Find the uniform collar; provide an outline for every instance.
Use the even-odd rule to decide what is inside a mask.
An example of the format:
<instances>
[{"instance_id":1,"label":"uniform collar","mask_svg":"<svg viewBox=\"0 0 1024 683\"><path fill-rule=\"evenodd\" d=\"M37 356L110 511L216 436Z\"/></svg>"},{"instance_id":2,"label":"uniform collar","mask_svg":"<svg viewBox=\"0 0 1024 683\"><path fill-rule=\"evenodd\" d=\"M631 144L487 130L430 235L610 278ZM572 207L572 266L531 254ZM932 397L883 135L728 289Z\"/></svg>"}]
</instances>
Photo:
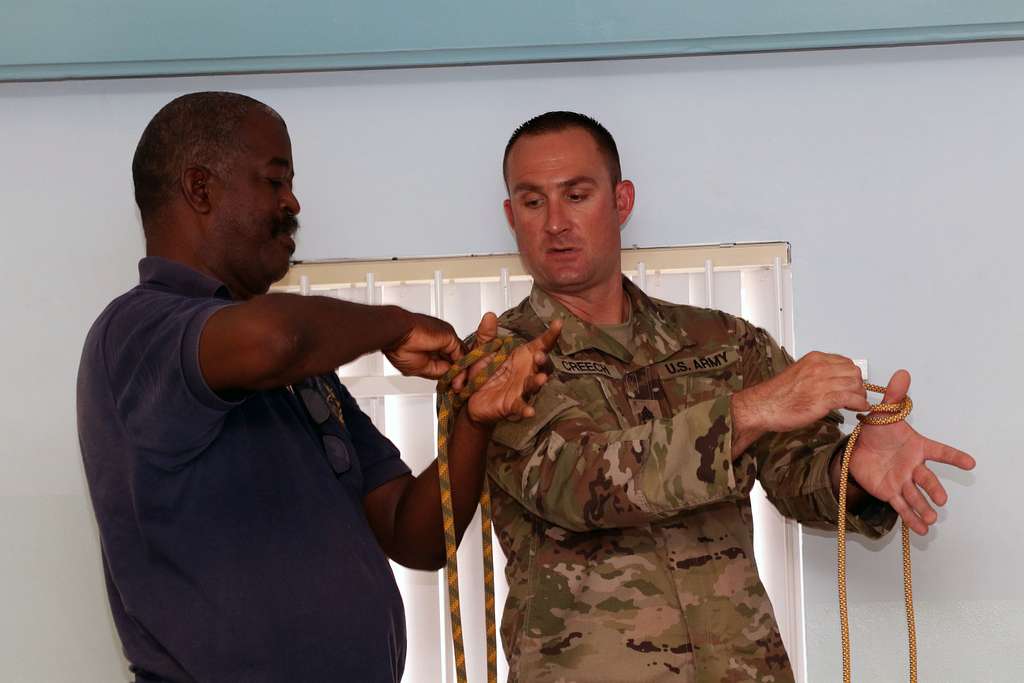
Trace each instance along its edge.
<instances>
[{"instance_id":1,"label":"uniform collar","mask_svg":"<svg viewBox=\"0 0 1024 683\"><path fill-rule=\"evenodd\" d=\"M229 290L223 283L179 262L161 257L149 256L140 260L139 264L140 286L162 289L192 297L206 297L232 299Z\"/></svg>"},{"instance_id":2,"label":"uniform collar","mask_svg":"<svg viewBox=\"0 0 1024 683\"><path fill-rule=\"evenodd\" d=\"M630 304L634 349L627 349L597 326L582 320L571 313L552 296L534 284L530 296L530 305L536 315L546 324L557 318L563 319L563 328L557 343L559 352L563 355L570 355L589 349L597 350L612 356L626 363L650 364L667 358L683 348L696 345L684 331L673 325L663 316L654 302L627 278L623 277L622 283Z\"/></svg>"}]
</instances>

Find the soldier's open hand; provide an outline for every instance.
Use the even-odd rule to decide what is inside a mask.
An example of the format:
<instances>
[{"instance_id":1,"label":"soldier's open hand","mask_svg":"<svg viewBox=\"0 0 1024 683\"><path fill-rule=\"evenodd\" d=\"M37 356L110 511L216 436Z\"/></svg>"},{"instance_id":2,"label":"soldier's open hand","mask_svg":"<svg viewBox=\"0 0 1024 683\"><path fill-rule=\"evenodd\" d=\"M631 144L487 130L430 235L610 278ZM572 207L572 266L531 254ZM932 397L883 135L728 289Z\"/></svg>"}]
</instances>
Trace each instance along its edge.
<instances>
[{"instance_id":1,"label":"soldier's open hand","mask_svg":"<svg viewBox=\"0 0 1024 683\"><path fill-rule=\"evenodd\" d=\"M475 422L489 424L504 419L515 421L533 416L535 411L529 404L529 399L547 381L548 375L541 371L548 359L547 355L554 347L562 327L561 320L555 320L545 332L529 342L514 349L506 360L484 384L470 397L467 408L471 419ZM477 333L477 344L485 343L496 337L497 321L493 314L486 314ZM469 372L471 377L480 369L476 364Z\"/></svg>"},{"instance_id":2,"label":"soldier's open hand","mask_svg":"<svg viewBox=\"0 0 1024 683\"><path fill-rule=\"evenodd\" d=\"M973 457L955 448L929 439L918 433L905 420L891 425L864 425L850 464L850 475L862 488L877 499L888 502L912 530L921 535L927 533L928 527L937 521L937 514L923 494L922 489L935 505L944 506L949 496L937 477L926 465L926 461L940 462L966 470L973 469L976 463ZM907 394L910 384L910 373L900 369L890 379L884 399L884 403L900 403Z\"/></svg>"}]
</instances>

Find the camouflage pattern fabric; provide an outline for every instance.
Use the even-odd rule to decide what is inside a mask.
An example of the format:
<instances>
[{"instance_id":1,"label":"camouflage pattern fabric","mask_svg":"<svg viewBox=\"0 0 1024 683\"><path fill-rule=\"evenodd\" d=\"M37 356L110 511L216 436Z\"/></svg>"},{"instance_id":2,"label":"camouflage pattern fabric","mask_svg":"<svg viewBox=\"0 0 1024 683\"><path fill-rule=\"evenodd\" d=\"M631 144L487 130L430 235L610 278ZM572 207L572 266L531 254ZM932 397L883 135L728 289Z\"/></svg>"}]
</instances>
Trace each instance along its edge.
<instances>
[{"instance_id":1,"label":"camouflage pattern fabric","mask_svg":"<svg viewBox=\"0 0 1024 683\"><path fill-rule=\"evenodd\" d=\"M566 321L551 362L555 371L534 400L535 417L497 425L488 450L494 521L507 561L508 596L500 629L514 682L792 681L794 676L754 560L750 489L757 478L781 513L814 527L835 528L838 506L829 481L829 464L843 444L836 413L798 432L767 435L734 459L729 394L769 378L793 361L764 331L726 313L655 301L624 279L631 306L632 348L573 316L540 289L500 318L501 333L531 340L555 317ZM892 528L897 515L879 502L848 518L848 530L878 537Z\"/></svg>"}]
</instances>

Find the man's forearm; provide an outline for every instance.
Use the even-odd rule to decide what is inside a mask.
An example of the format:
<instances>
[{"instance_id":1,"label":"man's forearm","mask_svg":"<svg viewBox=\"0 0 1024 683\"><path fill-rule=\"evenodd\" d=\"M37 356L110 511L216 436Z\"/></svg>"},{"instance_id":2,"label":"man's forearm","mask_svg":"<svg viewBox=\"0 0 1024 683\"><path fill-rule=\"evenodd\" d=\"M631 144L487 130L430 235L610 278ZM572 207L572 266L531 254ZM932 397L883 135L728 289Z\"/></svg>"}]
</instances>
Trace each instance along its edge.
<instances>
[{"instance_id":1,"label":"man's forearm","mask_svg":"<svg viewBox=\"0 0 1024 683\"><path fill-rule=\"evenodd\" d=\"M401 341L411 328L409 313L395 306L368 306L326 297L283 294L268 294L234 306L225 307L212 316L204 329L200 346L201 362L205 379L215 391L236 389L257 390L287 385L307 377L328 372L367 353L392 347Z\"/></svg>"},{"instance_id":2,"label":"man's forearm","mask_svg":"<svg viewBox=\"0 0 1024 683\"><path fill-rule=\"evenodd\" d=\"M436 460L407 486L397 506L393 538L387 553L396 561L411 568L437 570L445 565L445 553L437 462ZM453 503L456 536L459 541L474 514L478 504L486 470L485 454L493 426L474 423L469 419L467 410L463 409L456 418L448 446L448 457Z\"/></svg>"},{"instance_id":3,"label":"man's forearm","mask_svg":"<svg viewBox=\"0 0 1024 683\"><path fill-rule=\"evenodd\" d=\"M290 316L290 327L298 336L295 356L292 360L299 368L293 371L299 378L331 371L368 353L391 348L399 343L411 329L410 314L396 306L372 306L322 297L290 297L285 304Z\"/></svg>"},{"instance_id":4,"label":"man's forearm","mask_svg":"<svg viewBox=\"0 0 1024 683\"><path fill-rule=\"evenodd\" d=\"M735 461L746 449L767 432L759 424L755 393L748 390L735 393L731 398L733 429L732 457ZM853 514L863 509L873 498L857 484L853 477L849 477L847 491L847 511ZM834 495L838 498L841 478L842 453L837 453L832 459L829 466L830 481Z\"/></svg>"}]
</instances>

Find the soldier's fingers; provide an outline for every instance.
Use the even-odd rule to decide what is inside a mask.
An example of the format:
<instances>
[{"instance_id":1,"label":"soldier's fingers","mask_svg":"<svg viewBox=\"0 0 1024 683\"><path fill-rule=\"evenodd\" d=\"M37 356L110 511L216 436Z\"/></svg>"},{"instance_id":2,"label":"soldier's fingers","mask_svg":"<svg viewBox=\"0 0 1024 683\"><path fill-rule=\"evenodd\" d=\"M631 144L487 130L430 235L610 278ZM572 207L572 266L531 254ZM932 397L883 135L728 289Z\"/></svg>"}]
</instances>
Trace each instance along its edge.
<instances>
[{"instance_id":1,"label":"soldier's fingers","mask_svg":"<svg viewBox=\"0 0 1024 683\"><path fill-rule=\"evenodd\" d=\"M905 370L897 370L890 379L884 395L883 402L888 403L897 403L903 400L909 390L911 379L910 373Z\"/></svg>"},{"instance_id":2,"label":"soldier's fingers","mask_svg":"<svg viewBox=\"0 0 1024 683\"><path fill-rule=\"evenodd\" d=\"M486 312L482 317L477 330L475 340L476 346L480 346L489 342L496 338L498 325L497 316L491 312Z\"/></svg>"},{"instance_id":3,"label":"soldier's fingers","mask_svg":"<svg viewBox=\"0 0 1024 683\"><path fill-rule=\"evenodd\" d=\"M931 500L936 504L940 506L945 505L948 499L947 493L936 475L922 463L916 467L913 473L913 479L914 483L926 492Z\"/></svg>"},{"instance_id":4,"label":"soldier's fingers","mask_svg":"<svg viewBox=\"0 0 1024 683\"><path fill-rule=\"evenodd\" d=\"M480 374L485 370L494 357L493 353L484 356L469 367L467 371L467 380L470 381L476 380Z\"/></svg>"},{"instance_id":5,"label":"soldier's fingers","mask_svg":"<svg viewBox=\"0 0 1024 683\"><path fill-rule=\"evenodd\" d=\"M549 352L553 349L563 327L563 323L561 319L555 319L550 324L545 332L531 342L535 347L545 352Z\"/></svg>"},{"instance_id":6,"label":"soldier's fingers","mask_svg":"<svg viewBox=\"0 0 1024 683\"><path fill-rule=\"evenodd\" d=\"M832 379L832 383L835 388L863 395L866 401L867 393L858 370L856 374L846 373L838 375Z\"/></svg>"},{"instance_id":7,"label":"soldier's fingers","mask_svg":"<svg viewBox=\"0 0 1024 683\"><path fill-rule=\"evenodd\" d=\"M976 464L975 459L968 454L955 448L926 438L924 449L924 457L929 460L940 462L954 466L964 470L970 470L974 468Z\"/></svg>"},{"instance_id":8,"label":"soldier's fingers","mask_svg":"<svg viewBox=\"0 0 1024 683\"><path fill-rule=\"evenodd\" d=\"M862 386L867 379L864 377L860 367L851 360L852 367L851 374Z\"/></svg>"},{"instance_id":9,"label":"soldier's fingers","mask_svg":"<svg viewBox=\"0 0 1024 683\"><path fill-rule=\"evenodd\" d=\"M899 515L905 525L919 535L925 535L927 532L927 526L913 511L899 493L888 502Z\"/></svg>"},{"instance_id":10,"label":"soldier's fingers","mask_svg":"<svg viewBox=\"0 0 1024 683\"><path fill-rule=\"evenodd\" d=\"M519 419L532 416L533 410L522 398L517 396L512 401L507 413L510 417L513 416L518 421Z\"/></svg>"},{"instance_id":11,"label":"soldier's fingers","mask_svg":"<svg viewBox=\"0 0 1024 683\"><path fill-rule=\"evenodd\" d=\"M529 377L525 383L524 394L530 396L536 393L548 380L548 375L544 373L535 373Z\"/></svg>"},{"instance_id":12,"label":"soldier's fingers","mask_svg":"<svg viewBox=\"0 0 1024 683\"><path fill-rule=\"evenodd\" d=\"M856 411L863 411L869 408L866 395L863 391L840 391L827 392L824 397L827 405L830 409L846 409Z\"/></svg>"},{"instance_id":13,"label":"soldier's fingers","mask_svg":"<svg viewBox=\"0 0 1024 683\"><path fill-rule=\"evenodd\" d=\"M914 511L919 518L927 525L934 524L937 519L937 514L931 506L930 506L913 481L907 481L902 488L903 498Z\"/></svg>"},{"instance_id":14,"label":"soldier's fingers","mask_svg":"<svg viewBox=\"0 0 1024 683\"><path fill-rule=\"evenodd\" d=\"M821 352L810 352L805 357L818 363L833 366L844 366L852 364L852 360L844 355Z\"/></svg>"}]
</instances>

